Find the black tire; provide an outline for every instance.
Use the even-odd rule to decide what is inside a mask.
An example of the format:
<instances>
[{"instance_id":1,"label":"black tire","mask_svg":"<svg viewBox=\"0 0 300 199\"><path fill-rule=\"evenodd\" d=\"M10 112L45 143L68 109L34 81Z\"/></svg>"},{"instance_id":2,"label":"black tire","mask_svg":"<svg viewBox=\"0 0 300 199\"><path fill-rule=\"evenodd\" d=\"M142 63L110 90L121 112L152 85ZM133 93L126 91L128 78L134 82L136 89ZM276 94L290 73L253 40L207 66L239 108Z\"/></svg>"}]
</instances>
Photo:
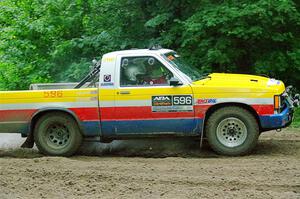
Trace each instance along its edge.
<instances>
[{"instance_id":1,"label":"black tire","mask_svg":"<svg viewBox=\"0 0 300 199\"><path fill-rule=\"evenodd\" d=\"M34 129L34 138L36 145L40 152L46 155L55 156L70 156L74 154L80 146L82 142L82 135L79 129L77 122L70 116L66 114L58 112L52 112L42 116L37 122Z\"/></svg>"},{"instance_id":2,"label":"black tire","mask_svg":"<svg viewBox=\"0 0 300 199\"><path fill-rule=\"evenodd\" d=\"M222 155L235 156L248 154L256 145L259 135L259 127L257 121L253 115L247 110L243 108L239 107L229 106L231 107L224 107L217 110L208 118L205 131L209 144L214 151Z\"/></svg>"}]
</instances>

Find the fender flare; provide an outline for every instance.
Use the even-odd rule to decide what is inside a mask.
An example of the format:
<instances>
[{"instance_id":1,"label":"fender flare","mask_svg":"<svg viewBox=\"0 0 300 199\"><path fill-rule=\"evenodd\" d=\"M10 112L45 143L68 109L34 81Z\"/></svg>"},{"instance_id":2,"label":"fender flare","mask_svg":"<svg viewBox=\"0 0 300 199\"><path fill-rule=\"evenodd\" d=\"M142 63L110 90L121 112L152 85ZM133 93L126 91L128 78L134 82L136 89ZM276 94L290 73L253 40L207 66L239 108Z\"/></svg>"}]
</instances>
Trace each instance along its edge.
<instances>
[{"instance_id":1,"label":"fender flare","mask_svg":"<svg viewBox=\"0 0 300 199\"><path fill-rule=\"evenodd\" d=\"M79 119L76 114L72 111L66 108L60 107L50 107L48 108L44 108L40 109L33 114L30 119L29 125L28 126L28 130L27 137L25 141L21 146L23 148L32 148L34 145L34 139L33 132L34 126L37 120L40 116L49 112L57 111L66 113L70 115L71 115L72 119L73 117L77 123L81 133L84 134L84 130Z\"/></svg>"},{"instance_id":2,"label":"fender flare","mask_svg":"<svg viewBox=\"0 0 300 199\"><path fill-rule=\"evenodd\" d=\"M205 125L207 120L213 112L220 108L224 107L225 106L238 106L243 108L249 111L255 118L256 119L260 129L260 131L262 130L261 123L259 116L255 109L249 104L238 102L228 101L230 102L226 102L218 103L214 104L207 109L204 115L204 121L202 125L203 130L205 129Z\"/></svg>"},{"instance_id":3,"label":"fender flare","mask_svg":"<svg viewBox=\"0 0 300 199\"><path fill-rule=\"evenodd\" d=\"M83 128L81 124L81 122L77 116L74 112L66 108L60 107L51 107L47 108L44 108L40 109L33 114L30 120L29 125L29 133L33 132L33 125L34 125L36 121L35 120L42 114L46 114L44 113L55 111L64 112L71 115L75 120L77 123L79 127L81 132L83 132Z\"/></svg>"}]
</instances>

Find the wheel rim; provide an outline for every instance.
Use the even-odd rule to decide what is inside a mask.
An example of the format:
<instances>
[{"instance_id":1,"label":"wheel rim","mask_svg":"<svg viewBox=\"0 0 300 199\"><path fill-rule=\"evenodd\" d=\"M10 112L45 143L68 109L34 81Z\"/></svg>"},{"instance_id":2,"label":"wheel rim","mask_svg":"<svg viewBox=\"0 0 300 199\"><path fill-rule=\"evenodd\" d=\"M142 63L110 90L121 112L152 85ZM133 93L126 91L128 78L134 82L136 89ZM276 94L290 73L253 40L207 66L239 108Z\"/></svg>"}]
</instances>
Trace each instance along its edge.
<instances>
[{"instance_id":1,"label":"wheel rim","mask_svg":"<svg viewBox=\"0 0 300 199\"><path fill-rule=\"evenodd\" d=\"M46 141L49 146L53 148L63 148L69 144L70 138L70 133L68 129L64 124L60 124L56 123L57 124L53 124L48 127L45 134Z\"/></svg>"},{"instance_id":2,"label":"wheel rim","mask_svg":"<svg viewBox=\"0 0 300 199\"><path fill-rule=\"evenodd\" d=\"M221 144L222 143L224 146L229 147L234 147L239 146L244 143L247 137L247 129L245 124L239 119L234 117L230 117L225 119L220 122L217 128L217 138Z\"/></svg>"}]
</instances>

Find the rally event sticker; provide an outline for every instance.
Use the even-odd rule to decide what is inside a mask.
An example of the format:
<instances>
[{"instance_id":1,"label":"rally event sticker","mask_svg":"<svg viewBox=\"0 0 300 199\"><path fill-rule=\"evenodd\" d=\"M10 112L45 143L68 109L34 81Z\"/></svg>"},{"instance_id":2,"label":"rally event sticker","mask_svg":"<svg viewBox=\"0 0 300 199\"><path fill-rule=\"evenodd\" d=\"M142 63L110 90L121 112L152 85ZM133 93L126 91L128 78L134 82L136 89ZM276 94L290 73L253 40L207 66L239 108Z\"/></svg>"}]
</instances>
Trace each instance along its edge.
<instances>
[{"instance_id":1,"label":"rally event sticker","mask_svg":"<svg viewBox=\"0 0 300 199\"><path fill-rule=\"evenodd\" d=\"M193 111L193 99L191 95L163 95L161 96L152 96L152 112L189 112Z\"/></svg>"}]
</instances>

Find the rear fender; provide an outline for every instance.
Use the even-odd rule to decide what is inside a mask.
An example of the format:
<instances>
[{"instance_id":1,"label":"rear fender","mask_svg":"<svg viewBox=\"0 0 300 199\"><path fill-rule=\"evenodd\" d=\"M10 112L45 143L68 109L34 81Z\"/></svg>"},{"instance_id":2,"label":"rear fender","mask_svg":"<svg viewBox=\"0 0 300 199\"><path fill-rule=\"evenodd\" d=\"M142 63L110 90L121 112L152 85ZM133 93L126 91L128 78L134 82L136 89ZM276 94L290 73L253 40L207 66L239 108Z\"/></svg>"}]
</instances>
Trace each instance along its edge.
<instances>
[{"instance_id":1,"label":"rear fender","mask_svg":"<svg viewBox=\"0 0 300 199\"><path fill-rule=\"evenodd\" d=\"M32 148L34 144L34 137L33 135L34 127L39 118L43 115L50 112L55 112L55 111L59 112L63 112L69 114L67 115L71 115L72 118L74 118L78 125L81 133L84 135L84 129L81 122L77 116L74 112L66 108L58 107L52 107L50 108L44 108L40 109L33 114L30 120L30 122L28 126L27 138L23 144L20 146L23 148ZM22 136L26 137L26 134L22 134Z\"/></svg>"}]
</instances>

